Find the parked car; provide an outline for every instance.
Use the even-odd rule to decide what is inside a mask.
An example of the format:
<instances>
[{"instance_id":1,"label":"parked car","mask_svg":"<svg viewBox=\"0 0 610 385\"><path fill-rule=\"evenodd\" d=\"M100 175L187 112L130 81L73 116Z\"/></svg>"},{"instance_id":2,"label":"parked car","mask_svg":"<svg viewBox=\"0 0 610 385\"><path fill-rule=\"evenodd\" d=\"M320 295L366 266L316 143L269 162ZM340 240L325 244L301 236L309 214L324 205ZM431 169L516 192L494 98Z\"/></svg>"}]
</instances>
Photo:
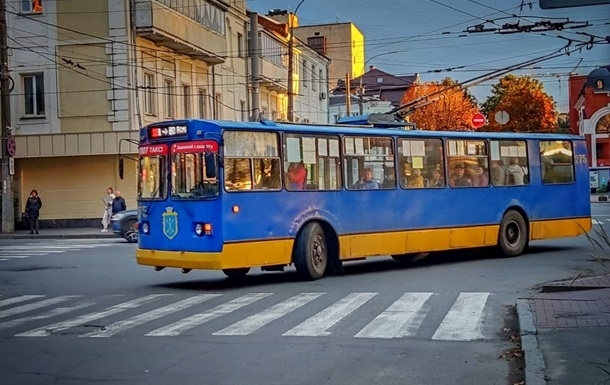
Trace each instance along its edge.
<instances>
[{"instance_id":1,"label":"parked car","mask_svg":"<svg viewBox=\"0 0 610 385\"><path fill-rule=\"evenodd\" d=\"M138 219L137 210L125 210L127 211L122 211L113 215L111 219L111 227L113 231L116 235L126 239L129 243L134 243L138 242L139 236L137 225Z\"/></svg>"}]
</instances>

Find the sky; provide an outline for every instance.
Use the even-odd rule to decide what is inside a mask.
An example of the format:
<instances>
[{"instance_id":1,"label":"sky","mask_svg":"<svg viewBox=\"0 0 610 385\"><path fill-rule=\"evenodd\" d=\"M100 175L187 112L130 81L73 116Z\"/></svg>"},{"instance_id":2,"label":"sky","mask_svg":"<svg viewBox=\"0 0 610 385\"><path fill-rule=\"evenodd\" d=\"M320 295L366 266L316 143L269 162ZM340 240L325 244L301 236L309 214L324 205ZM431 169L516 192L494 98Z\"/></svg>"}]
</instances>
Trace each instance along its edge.
<instances>
[{"instance_id":1,"label":"sky","mask_svg":"<svg viewBox=\"0 0 610 385\"><path fill-rule=\"evenodd\" d=\"M610 35L610 5L597 5L545 10L541 9L537 1L511 0L374 0L303 0L297 12L300 25L346 22L353 22L364 35L367 66L373 65L379 69L395 75L405 75L419 73L421 82L436 81L448 76L457 81L463 82L496 70L551 54L570 44L571 48L590 39L585 33L597 36L597 42ZM530 75L543 83L544 90L555 99L558 112L568 112L568 73L586 75L597 67L610 65L610 44L599 44L545 61L511 72L516 75ZM302 0L247 0L247 8L264 15L271 9L294 10ZM563 30L550 30L538 32L498 33L511 30L506 24L517 24L521 26L532 26L543 21L563 24ZM490 95L491 85L497 84L499 77L468 88L481 104ZM477 25L492 32L472 32Z\"/></svg>"}]
</instances>

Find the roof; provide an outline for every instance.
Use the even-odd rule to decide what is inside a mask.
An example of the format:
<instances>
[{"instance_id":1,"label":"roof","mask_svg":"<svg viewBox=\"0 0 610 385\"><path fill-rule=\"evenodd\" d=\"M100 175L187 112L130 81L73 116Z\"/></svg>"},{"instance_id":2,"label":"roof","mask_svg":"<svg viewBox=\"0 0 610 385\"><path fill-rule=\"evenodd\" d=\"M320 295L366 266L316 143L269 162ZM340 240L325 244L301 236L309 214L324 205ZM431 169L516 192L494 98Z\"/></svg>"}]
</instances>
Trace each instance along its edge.
<instances>
[{"instance_id":1,"label":"roof","mask_svg":"<svg viewBox=\"0 0 610 385\"><path fill-rule=\"evenodd\" d=\"M587 75L586 86L592 88L594 92L606 92L610 91L610 65L607 66L596 68Z\"/></svg>"},{"instance_id":2,"label":"roof","mask_svg":"<svg viewBox=\"0 0 610 385\"><path fill-rule=\"evenodd\" d=\"M518 138L522 139L557 140L584 140L584 138L577 135L561 134L524 133L502 132L485 132L445 131L411 130L402 130L383 128L377 128L370 126L362 126L309 124L277 123L269 120L260 122L217 121L201 120L194 119L183 121L174 121L155 123L154 126L182 124L194 122L207 125L214 125L221 129L234 129L258 131L268 131L271 129L279 129L287 132L319 134L324 133L329 134L332 127L332 134L355 135L361 135L364 129L366 133L375 136L404 136L426 138L437 138L441 137L452 138L484 138L495 139L514 140ZM409 125L406 121L404 125Z\"/></svg>"}]
</instances>

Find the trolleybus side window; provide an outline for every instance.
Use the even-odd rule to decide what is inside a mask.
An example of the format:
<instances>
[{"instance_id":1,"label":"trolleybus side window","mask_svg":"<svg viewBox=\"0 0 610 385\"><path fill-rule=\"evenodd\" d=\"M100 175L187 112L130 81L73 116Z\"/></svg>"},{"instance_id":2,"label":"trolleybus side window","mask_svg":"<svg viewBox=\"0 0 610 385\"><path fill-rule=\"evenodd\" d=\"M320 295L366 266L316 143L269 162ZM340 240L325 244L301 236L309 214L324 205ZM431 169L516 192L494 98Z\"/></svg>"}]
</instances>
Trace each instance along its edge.
<instances>
[{"instance_id":1,"label":"trolleybus side window","mask_svg":"<svg viewBox=\"0 0 610 385\"><path fill-rule=\"evenodd\" d=\"M341 174L339 144L339 136L307 136L299 134L284 134L284 178L286 189L290 191L309 190L336 190L341 189Z\"/></svg>"},{"instance_id":2,"label":"trolleybus side window","mask_svg":"<svg viewBox=\"0 0 610 385\"><path fill-rule=\"evenodd\" d=\"M495 186L502 186L506 185L511 186L528 185L530 180L528 159L526 142L521 140L490 140L490 156L491 160L490 169L490 182Z\"/></svg>"},{"instance_id":3,"label":"trolleybus side window","mask_svg":"<svg viewBox=\"0 0 610 385\"><path fill-rule=\"evenodd\" d=\"M279 135L275 133L242 131L224 131L224 176L225 190L230 191L253 190L279 190L281 186L279 147Z\"/></svg>"},{"instance_id":4,"label":"trolleybus side window","mask_svg":"<svg viewBox=\"0 0 610 385\"><path fill-rule=\"evenodd\" d=\"M442 139L398 139L398 148L399 180L402 188L421 188L426 187L437 188L441 188L445 186L445 182Z\"/></svg>"},{"instance_id":5,"label":"trolleybus side window","mask_svg":"<svg viewBox=\"0 0 610 385\"><path fill-rule=\"evenodd\" d=\"M394 152L392 138L386 137L344 137L344 160L345 184L347 189L366 189L389 188L395 188L395 181L388 180L384 186L385 176L385 170L390 169L395 172Z\"/></svg>"},{"instance_id":6,"label":"trolleybus side window","mask_svg":"<svg viewBox=\"0 0 610 385\"><path fill-rule=\"evenodd\" d=\"M541 141L539 145L540 147L542 181L545 184L574 183L574 158L572 144L570 141Z\"/></svg>"},{"instance_id":7,"label":"trolleybus side window","mask_svg":"<svg viewBox=\"0 0 610 385\"><path fill-rule=\"evenodd\" d=\"M452 139L447 141L447 150L448 178L450 187L470 187L477 186L484 187L489 185L489 178L486 140L456 140Z\"/></svg>"}]
</instances>

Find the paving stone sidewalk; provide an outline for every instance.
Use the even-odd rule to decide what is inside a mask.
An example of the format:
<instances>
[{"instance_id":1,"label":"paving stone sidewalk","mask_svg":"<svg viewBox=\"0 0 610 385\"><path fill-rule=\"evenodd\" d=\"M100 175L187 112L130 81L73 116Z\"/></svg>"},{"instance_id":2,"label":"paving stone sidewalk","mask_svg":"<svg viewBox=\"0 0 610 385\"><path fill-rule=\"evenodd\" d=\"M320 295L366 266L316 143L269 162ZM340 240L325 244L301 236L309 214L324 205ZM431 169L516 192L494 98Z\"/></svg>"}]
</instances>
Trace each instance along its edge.
<instances>
[{"instance_id":1,"label":"paving stone sidewalk","mask_svg":"<svg viewBox=\"0 0 610 385\"><path fill-rule=\"evenodd\" d=\"M518 300L517 309L519 315L521 342L524 357L526 385L550 385L595 384L610 381L610 377L594 366L593 362L607 362L610 357L610 274L596 276L550 283L543 286L543 292L529 298Z\"/></svg>"}]
</instances>

